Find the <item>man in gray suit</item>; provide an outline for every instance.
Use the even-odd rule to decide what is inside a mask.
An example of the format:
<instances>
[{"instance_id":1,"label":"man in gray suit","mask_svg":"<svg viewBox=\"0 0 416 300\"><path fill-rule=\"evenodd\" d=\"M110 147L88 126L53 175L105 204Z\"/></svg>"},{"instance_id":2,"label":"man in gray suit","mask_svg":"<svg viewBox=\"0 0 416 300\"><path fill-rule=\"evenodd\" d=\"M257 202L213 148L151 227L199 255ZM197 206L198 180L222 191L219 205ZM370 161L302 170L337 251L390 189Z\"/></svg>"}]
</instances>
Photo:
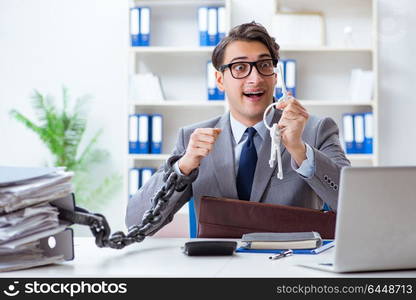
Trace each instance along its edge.
<instances>
[{"instance_id":1,"label":"man in gray suit","mask_svg":"<svg viewBox=\"0 0 416 300\"><path fill-rule=\"evenodd\" d=\"M180 176L194 181L181 192L174 191L165 210L161 213L162 221L160 226L148 230L147 234L152 234L171 221L175 213L193 196L197 212L201 196L222 197L266 203L279 204L319 209L326 204L335 211L337 207L338 189L341 168L350 165L340 144L337 125L332 119L310 116L300 102L293 98L278 104L267 116L268 124L277 123L281 133L282 141L281 149L283 173L283 181L276 177L277 167L271 168L269 164L271 145L270 135L262 120L265 109L272 103L275 85L277 81L276 66L279 56L279 46L262 25L253 22L237 26L217 45L212 55L212 61L216 71L217 86L227 94L230 113L180 129L178 139L168 165ZM160 168L144 186L128 202L126 222L128 227L140 223L145 211L151 208L151 198L163 184L164 169Z\"/></svg>"}]
</instances>

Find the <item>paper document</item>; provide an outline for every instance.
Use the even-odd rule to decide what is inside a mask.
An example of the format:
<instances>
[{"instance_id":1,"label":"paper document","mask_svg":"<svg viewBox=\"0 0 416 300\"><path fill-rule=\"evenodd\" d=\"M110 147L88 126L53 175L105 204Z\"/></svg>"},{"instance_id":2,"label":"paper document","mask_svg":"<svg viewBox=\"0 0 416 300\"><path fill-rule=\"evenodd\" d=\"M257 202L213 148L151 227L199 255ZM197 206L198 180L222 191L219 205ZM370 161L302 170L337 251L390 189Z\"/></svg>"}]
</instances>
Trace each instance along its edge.
<instances>
[{"instance_id":1,"label":"paper document","mask_svg":"<svg viewBox=\"0 0 416 300\"><path fill-rule=\"evenodd\" d=\"M55 248L42 241L59 236L60 242L69 240L71 248L69 252L72 252L72 235L61 235L68 227L60 223L58 207L52 201L66 201L65 197L73 201L71 180L73 176L73 172L67 172L62 168L34 168L0 167L0 271L7 271L23 269L63 261L65 256L61 249L67 245L62 243Z\"/></svg>"}]
</instances>

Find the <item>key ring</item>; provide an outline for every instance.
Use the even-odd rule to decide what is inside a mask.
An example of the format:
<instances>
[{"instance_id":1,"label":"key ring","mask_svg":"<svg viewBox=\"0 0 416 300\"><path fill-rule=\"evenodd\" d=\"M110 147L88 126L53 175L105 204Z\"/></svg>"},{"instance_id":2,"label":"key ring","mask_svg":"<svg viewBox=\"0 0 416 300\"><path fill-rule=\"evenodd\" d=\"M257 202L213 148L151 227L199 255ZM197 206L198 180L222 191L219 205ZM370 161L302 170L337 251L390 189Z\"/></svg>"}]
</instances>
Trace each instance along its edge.
<instances>
[{"instance_id":1,"label":"key ring","mask_svg":"<svg viewBox=\"0 0 416 300\"><path fill-rule=\"evenodd\" d=\"M281 139L280 132L278 128L276 123L272 125L272 127L269 126L266 121L267 114L272 107L282 101L285 101L288 96L287 90L283 78L283 73L281 64L278 64L278 70L280 79L282 84L282 88L283 96L276 102L271 103L264 112L263 116L263 120L265 127L269 130L271 139L271 148L269 164L272 169L275 165L276 157L277 156L278 169L277 178L281 180L283 178L282 161L280 147Z\"/></svg>"},{"instance_id":2,"label":"key ring","mask_svg":"<svg viewBox=\"0 0 416 300\"><path fill-rule=\"evenodd\" d=\"M272 127L268 126L266 119L267 113L273 105L275 105L278 103L271 103L265 111L263 121L265 125L265 126L269 131L271 139L271 145L270 158L269 162L270 168L274 168L276 159L277 157L278 170L277 174L277 178L281 180L283 179L283 175L282 162L280 147L281 139L280 133L276 123L273 124Z\"/></svg>"},{"instance_id":3,"label":"key ring","mask_svg":"<svg viewBox=\"0 0 416 300\"><path fill-rule=\"evenodd\" d=\"M266 121L266 117L270 109L275 105L276 105L282 101L284 101L288 98L288 94L286 86L284 80L283 75L282 64L278 62L277 69L282 88L282 97L277 100L276 102L272 102L266 109L264 112L263 117L263 121L266 128L270 131L272 128L268 125Z\"/></svg>"}]
</instances>

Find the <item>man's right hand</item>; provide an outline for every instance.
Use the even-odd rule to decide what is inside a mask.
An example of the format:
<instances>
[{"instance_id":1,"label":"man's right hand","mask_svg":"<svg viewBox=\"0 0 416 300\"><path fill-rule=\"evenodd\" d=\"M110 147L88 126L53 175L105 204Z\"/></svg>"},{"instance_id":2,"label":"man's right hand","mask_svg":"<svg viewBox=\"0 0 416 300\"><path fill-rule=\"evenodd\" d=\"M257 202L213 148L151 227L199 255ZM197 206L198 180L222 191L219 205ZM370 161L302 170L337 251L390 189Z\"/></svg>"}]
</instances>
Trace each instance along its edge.
<instances>
[{"instance_id":1,"label":"man's right hand","mask_svg":"<svg viewBox=\"0 0 416 300\"><path fill-rule=\"evenodd\" d=\"M221 128L198 128L191 134L188 146L184 155L178 162L179 169L186 176L190 174L194 169L198 168L202 159L207 156L211 152L218 137L221 132Z\"/></svg>"}]
</instances>

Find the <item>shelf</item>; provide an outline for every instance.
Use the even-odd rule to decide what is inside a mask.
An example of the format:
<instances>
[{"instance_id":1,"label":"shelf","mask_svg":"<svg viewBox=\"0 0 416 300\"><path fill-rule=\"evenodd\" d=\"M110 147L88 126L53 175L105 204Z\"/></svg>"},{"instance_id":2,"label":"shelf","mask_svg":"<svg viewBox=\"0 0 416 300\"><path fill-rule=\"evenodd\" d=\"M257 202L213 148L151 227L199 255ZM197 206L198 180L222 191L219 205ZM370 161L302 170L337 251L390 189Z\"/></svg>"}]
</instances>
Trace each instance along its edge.
<instances>
[{"instance_id":1,"label":"shelf","mask_svg":"<svg viewBox=\"0 0 416 300\"><path fill-rule=\"evenodd\" d=\"M151 6L149 7L156 6L204 6L220 6L225 4L224 0L140 0L135 0L137 1L132 1L136 4L142 6Z\"/></svg>"},{"instance_id":2,"label":"shelf","mask_svg":"<svg viewBox=\"0 0 416 300\"><path fill-rule=\"evenodd\" d=\"M136 101L131 101L132 106L157 107L218 107L220 108L226 106L226 101L193 101L189 100L185 101L179 101L168 100L161 102L152 101L154 102L146 101L142 102ZM359 101L337 100L300 100L301 104L305 106L367 106L372 107L374 102L363 101Z\"/></svg>"},{"instance_id":3,"label":"shelf","mask_svg":"<svg viewBox=\"0 0 416 300\"><path fill-rule=\"evenodd\" d=\"M147 47L130 47L130 51L136 53L141 53L156 54L161 53L165 54L174 53L194 53L211 54L215 47L213 46L202 47L196 46L183 47L165 46L149 46ZM288 47L286 48L281 48L280 51L283 52L370 52L374 51L370 48L348 48L326 47Z\"/></svg>"},{"instance_id":4,"label":"shelf","mask_svg":"<svg viewBox=\"0 0 416 300\"><path fill-rule=\"evenodd\" d=\"M129 154L129 157L134 160L138 160L157 161L163 161L167 160L170 156L170 154ZM347 154L347 158L350 160L355 161L369 161L373 160L374 155L372 154Z\"/></svg>"},{"instance_id":5,"label":"shelf","mask_svg":"<svg viewBox=\"0 0 416 300\"><path fill-rule=\"evenodd\" d=\"M373 102L366 101L362 101L342 100L300 100L301 104L307 106L368 106L372 107L374 105Z\"/></svg>"},{"instance_id":6,"label":"shelf","mask_svg":"<svg viewBox=\"0 0 416 300\"><path fill-rule=\"evenodd\" d=\"M164 161L168 159L170 155L171 154L129 154L129 157L134 160L138 160L157 161ZM351 161L372 161L375 155L371 154L347 154L347 158Z\"/></svg>"},{"instance_id":7,"label":"shelf","mask_svg":"<svg viewBox=\"0 0 416 300\"><path fill-rule=\"evenodd\" d=\"M373 160L374 156L373 154L347 154L347 158L350 160L355 161L369 161Z\"/></svg>"},{"instance_id":8,"label":"shelf","mask_svg":"<svg viewBox=\"0 0 416 300\"><path fill-rule=\"evenodd\" d=\"M132 106L153 107L214 107L223 108L225 105L225 101L178 101L150 102L144 102L132 101L131 104Z\"/></svg>"},{"instance_id":9,"label":"shelf","mask_svg":"<svg viewBox=\"0 0 416 300\"><path fill-rule=\"evenodd\" d=\"M167 160L170 156L170 154L129 154L129 157L134 160L139 160L156 161L163 161Z\"/></svg>"},{"instance_id":10,"label":"shelf","mask_svg":"<svg viewBox=\"0 0 416 300\"><path fill-rule=\"evenodd\" d=\"M278 51L285 52L373 52L372 48L368 48L352 47L351 48L345 47L325 47L327 46L319 47L299 47L293 46L295 47L289 47L281 46L280 50Z\"/></svg>"},{"instance_id":11,"label":"shelf","mask_svg":"<svg viewBox=\"0 0 416 300\"><path fill-rule=\"evenodd\" d=\"M148 47L130 47L130 51L133 53L148 54L210 54L213 52L214 48L213 46L201 47L197 46L193 47L192 46L186 47L178 47L170 46L172 47L155 46L152 46Z\"/></svg>"}]
</instances>

